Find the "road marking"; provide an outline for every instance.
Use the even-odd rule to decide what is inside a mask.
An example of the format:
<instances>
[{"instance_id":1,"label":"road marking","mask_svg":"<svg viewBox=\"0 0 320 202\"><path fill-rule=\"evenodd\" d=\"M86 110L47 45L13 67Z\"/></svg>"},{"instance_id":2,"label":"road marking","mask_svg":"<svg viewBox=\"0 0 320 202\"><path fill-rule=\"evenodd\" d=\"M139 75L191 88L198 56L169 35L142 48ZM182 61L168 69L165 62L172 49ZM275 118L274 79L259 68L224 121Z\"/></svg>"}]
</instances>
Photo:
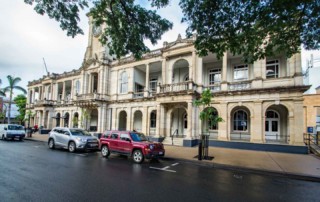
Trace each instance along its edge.
<instances>
[{"instance_id":1,"label":"road marking","mask_svg":"<svg viewBox=\"0 0 320 202\"><path fill-rule=\"evenodd\" d=\"M173 170L169 170L166 168L169 167L168 165L167 167L161 168L153 167L149 167L152 169L160 170L170 172L177 172Z\"/></svg>"},{"instance_id":2,"label":"road marking","mask_svg":"<svg viewBox=\"0 0 320 202\"><path fill-rule=\"evenodd\" d=\"M176 163L172 164L172 166L175 166L179 164L180 163Z\"/></svg>"}]
</instances>

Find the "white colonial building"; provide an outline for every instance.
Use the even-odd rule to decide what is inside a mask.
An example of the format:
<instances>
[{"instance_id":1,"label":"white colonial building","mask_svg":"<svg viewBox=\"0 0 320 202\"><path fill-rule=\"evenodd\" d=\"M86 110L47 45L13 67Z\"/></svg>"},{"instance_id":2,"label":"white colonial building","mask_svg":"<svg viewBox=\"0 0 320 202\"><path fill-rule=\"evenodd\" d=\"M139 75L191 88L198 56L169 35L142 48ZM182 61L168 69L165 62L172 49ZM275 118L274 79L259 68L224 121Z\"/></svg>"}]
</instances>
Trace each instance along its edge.
<instances>
[{"instance_id":1,"label":"white colonial building","mask_svg":"<svg viewBox=\"0 0 320 202\"><path fill-rule=\"evenodd\" d=\"M155 138L164 138L164 143L172 144L172 136L175 145L191 146L196 144L200 134L209 133L211 142L237 142L258 143L263 146L276 143L280 145L303 145L303 93L310 87L303 85L303 79L301 61L301 55L297 54L289 59L282 55L257 61L253 64L246 64L242 62L240 55L232 55L227 51L219 61L214 53L204 57L199 57L193 45L194 38L184 39L178 38L173 42L165 42L161 48L145 54L141 60L135 60L132 56L116 60L110 55L108 49L99 43L99 29L95 29L90 20L89 41L82 66L76 70L59 74L51 74L37 80L29 82L27 108L33 111L35 115L30 122L48 129L56 126L81 127L97 133L101 133L108 129L137 130ZM214 96L211 106L216 109L217 114L225 120L207 131L207 123L202 123L199 117L200 111L206 109L194 107L193 102L200 97L203 90L210 88Z\"/></svg>"}]
</instances>

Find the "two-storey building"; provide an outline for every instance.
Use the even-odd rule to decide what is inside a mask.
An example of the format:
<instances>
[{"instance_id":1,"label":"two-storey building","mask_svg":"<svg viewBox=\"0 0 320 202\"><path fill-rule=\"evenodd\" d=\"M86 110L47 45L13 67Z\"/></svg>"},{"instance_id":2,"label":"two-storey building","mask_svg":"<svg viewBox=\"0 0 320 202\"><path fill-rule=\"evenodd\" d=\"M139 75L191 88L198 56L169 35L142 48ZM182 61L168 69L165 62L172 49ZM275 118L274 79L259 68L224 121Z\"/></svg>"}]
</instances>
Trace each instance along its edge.
<instances>
[{"instance_id":1,"label":"two-storey building","mask_svg":"<svg viewBox=\"0 0 320 202\"><path fill-rule=\"evenodd\" d=\"M28 89L28 109L32 110L35 115L32 119L32 124L37 124L46 128L51 128L55 126L82 127L94 132L100 133L108 129L137 130L155 138L165 138L164 143L172 144L172 135L175 145L190 146L196 144L200 134L208 133L212 142L243 142L258 143L265 145L272 143L288 145L303 145L303 93L310 87L303 84L303 79L301 61L301 55L297 54L290 58L280 54L274 57L256 61L252 64L243 63L240 55L234 55L226 51L222 59L218 59L214 53L204 57L199 57L193 45L195 38L182 39L179 35L175 41L163 43L163 47L145 54L141 60L136 60L131 56L117 60L109 53L108 49L99 43L99 29L93 26L91 18L88 45L82 66L78 69L58 74L51 74L37 80L29 82ZM200 97L202 90L210 88L214 96L211 106L216 109L216 114L225 120L207 130L208 123L203 123L199 118L200 111L208 109L194 107L193 102Z\"/></svg>"}]
</instances>

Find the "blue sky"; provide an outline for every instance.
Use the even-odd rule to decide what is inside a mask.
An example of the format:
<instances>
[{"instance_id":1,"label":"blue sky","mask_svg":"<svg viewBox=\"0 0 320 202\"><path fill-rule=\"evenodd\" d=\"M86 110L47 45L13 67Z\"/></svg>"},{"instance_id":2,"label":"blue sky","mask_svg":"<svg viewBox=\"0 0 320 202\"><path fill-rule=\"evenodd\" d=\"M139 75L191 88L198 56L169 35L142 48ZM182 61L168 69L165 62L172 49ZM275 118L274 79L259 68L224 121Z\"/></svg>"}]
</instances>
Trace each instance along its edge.
<instances>
[{"instance_id":1,"label":"blue sky","mask_svg":"<svg viewBox=\"0 0 320 202\"><path fill-rule=\"evenodd\" d=\"M80 24L86 34L77 36L75 38L67 37L65 32L61 30L58 23L53 20L48 18L46 15L42 16L36 13L31 6L24 3L23 0L0 0L1 4L0 11L0 25L1 29L0 34L0 77L3 83L1 87L6 86L6 76L11 75L22 79L19 85L25 88L27 87L27 82L32 80L41 78L46 73L43 61L45 59L49 72L61 73L75 69L80 68L83 59L87 44L88 34L88 20L83 11L81 14L81 20ZM181 10L178 5L178 1L172 0L169 6L158 11L159 14L168 19L174 23L173 29L163 35L162 40L153 48L149 42L145 43L152 49L161 47L164 41L172 41L176 40L179 33L184 37L185 33L186 25L180 23L182 15ZM310 76L318 78L314 79L310 78L310 83L317 83L313 88L317 87L320 83L319 79L320 73L320 63L317 63L317 67L313 68L314 73ZM303 52L302 63L306 67L306 59L310 58L310 54L313 53L315 58L320 58L320 51L313 51L311 52ZM142 5L147 0L140 0Z\"/></svg>"}]
</instances>

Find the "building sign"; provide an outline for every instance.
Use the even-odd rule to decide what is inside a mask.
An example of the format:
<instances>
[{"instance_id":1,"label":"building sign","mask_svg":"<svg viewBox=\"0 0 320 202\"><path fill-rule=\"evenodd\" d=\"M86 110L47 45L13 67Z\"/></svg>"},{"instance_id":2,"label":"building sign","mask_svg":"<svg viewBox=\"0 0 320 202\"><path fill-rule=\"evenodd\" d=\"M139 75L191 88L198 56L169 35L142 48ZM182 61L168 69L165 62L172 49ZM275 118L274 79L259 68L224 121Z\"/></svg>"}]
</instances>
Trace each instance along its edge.
<instances>
[{"instance_id":1,"label":"building sign","mask_svg":"<svg viewBox=\"0 0 320 202\"><path fill-rule=\"evenodd\" d=\"M307 127L307 132L309 133L313 133L314 130L313 129L315 128L311 127Z\"/></svg>"}]
</instances>

